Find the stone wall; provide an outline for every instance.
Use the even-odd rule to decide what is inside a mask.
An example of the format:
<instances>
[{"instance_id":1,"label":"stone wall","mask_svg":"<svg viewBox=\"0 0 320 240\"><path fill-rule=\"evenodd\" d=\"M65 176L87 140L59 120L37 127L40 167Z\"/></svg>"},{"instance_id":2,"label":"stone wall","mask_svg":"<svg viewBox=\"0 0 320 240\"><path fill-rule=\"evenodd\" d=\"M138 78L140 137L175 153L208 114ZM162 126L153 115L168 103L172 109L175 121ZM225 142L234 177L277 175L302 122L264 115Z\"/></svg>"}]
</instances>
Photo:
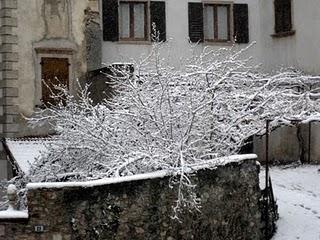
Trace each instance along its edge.
<instances>
[{"instance_id":1,"label":"stone wall","mask_svg":"<svg viewBox=\"0 0 320 240\"><path fill-rule=\"evenodd\" d=\"M17 118L18 114L17 109L18 85L18 61L19 57L18 50L18 45L17 28L18 24L17 17L17 0L0 0L0 10L1 14L0 17L1 21L0 26L0 64L0 137L10 137L15 135L18 131Z\"/></svg>"},{"instance_id":2,"label":"stone wall","mask_svg":"<svg viewBox=\"0 0 320 240\"><path fill-rule=\"evenodd\" d=\"M259 167L254 159L225 164L214 169L199 170L192 178L197 185L197 192L202 201L201 213L197 212L191 213L187 211L184 213L180 223L171 219L172 211L172 206L176 198L175 192L168 187L169 177L125 182L85 188L81 187L47 188L33 188L28 190L29 219L24 222L16 222L1 220L0 225L0 240L31 240L40 239L53 240L124 239L164 239L168 240L181 239L224 239L262 239L262 232L261 213L259 207L259 200L261 196L258 179ZM44 232L40 233L35 232L35 226L44 226Z\"/></svg>"},{"instance_id":3,"label":"stone wall","mask_svg":"<svg viewBox=\"0 0 320 240\"><path fill-rule=\"evenodd\" d=\"M271 132L269 139L269 162L276 164L285 164L300 161L303 163L320 164L320 149L318 146L320 142L320 122L313 122L309 124L302 124L298 126L283 126L276 129ZM253 152L258 155L258 161L263 163L265 160L265 136L255 136L253 142Z\"/></svg>"}]
</instances>

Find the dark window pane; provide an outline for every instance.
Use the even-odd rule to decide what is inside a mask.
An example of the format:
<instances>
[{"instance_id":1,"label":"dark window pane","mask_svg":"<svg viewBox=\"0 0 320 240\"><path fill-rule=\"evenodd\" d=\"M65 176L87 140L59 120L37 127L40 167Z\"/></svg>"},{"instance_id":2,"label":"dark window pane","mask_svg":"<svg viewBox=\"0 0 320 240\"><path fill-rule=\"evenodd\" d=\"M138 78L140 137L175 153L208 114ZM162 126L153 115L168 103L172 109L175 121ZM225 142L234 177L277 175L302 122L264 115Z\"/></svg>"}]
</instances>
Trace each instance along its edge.
<instances>
[{"instance_id":1,"label":"dark window pane","mask_svg":"<svg viewBox=\"0 0 320 240\"><path fill-rule=\"evenodd\" d=\"M292 24L291 5L291 0L275 0L274 4L275 10L275 32L278 33L287 32L292 30Z\"/></svg>"}]
</instances>

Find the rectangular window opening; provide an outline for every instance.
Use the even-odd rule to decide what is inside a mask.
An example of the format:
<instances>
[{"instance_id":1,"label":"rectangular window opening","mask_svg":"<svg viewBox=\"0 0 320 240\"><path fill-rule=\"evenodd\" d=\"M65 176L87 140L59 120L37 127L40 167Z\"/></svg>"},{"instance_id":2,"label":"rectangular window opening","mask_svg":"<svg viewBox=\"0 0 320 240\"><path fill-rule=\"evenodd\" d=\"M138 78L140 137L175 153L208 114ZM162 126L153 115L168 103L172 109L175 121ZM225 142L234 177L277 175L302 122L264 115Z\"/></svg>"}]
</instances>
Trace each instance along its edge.
<instances>
[{"instance_id":1,"label":"rectangular window opening","mask_svg":"<svg viewBox=\"0 0 320 240\"><path fill-rule=\"evenodd\" d=\"M119 18L120 20L120 39L126 41L147 41L148 39L147 26L148 28L147 13L147 2L133 2L120 2Z\"/></svg>"},{"instance_id":2,"label":"rectangular window opening","mask_svg":"<svg viewBox=\"0 0 320 240\"><path fill-rule=\"evenodd\" d=\"M275 32L276 34L283 33L291 32L292 30L292 19L291 4L291 0L275 0L274 4L275 16Z\"/></svg>"},{"instance_id":3,"label":"rectangular window opening","mask_svg":"<svg viewBox=\"0 0 320 240\"><path fill-rule=\"evenodd\" d=\"M69 62L68 58L56 58L42 57L41 60L41 77L42 81L41 88L42 95L41 99L43 104L48 105L56 105L59 100L52 97L52 95L59 95L60 91L54 87L57 86L61 86L69 88Z\"/></svg>"},{"instance_id":4,"label":"rectangular window opening","mask_svg":"<svg viewBox=\"0 0 320 240\"><path fill-rule=\"evenodd\" d=\"M231 41L231 37L230 17L231 5L229 4L204 4L204 35L205 41L212 42L226 42Z\"/></svg>"}]
</instances>

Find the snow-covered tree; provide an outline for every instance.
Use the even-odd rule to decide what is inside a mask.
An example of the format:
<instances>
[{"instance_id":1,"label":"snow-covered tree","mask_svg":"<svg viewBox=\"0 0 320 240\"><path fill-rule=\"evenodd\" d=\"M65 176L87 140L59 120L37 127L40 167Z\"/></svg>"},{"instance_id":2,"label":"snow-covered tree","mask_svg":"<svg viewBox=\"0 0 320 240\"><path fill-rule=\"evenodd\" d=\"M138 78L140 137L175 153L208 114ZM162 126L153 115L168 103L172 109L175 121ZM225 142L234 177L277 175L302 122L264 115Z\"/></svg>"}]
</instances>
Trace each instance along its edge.
<instances>
[{"instance_id":1,"label":"snow-covered tree","mask_svg":"<svg viewBox=\"0 0 320 240\"><path fill-rule=\"evenodd\" d=\"M190 165L225 156L236 154L248 138L263 129L266 119L272 118L278 123L289 117L307 117L315 115L319 112L318 88L310 88L315 82L317 78L305 75L299 71L287 69L275 74L262 74L257 66L253 65L251 59L242 57L247 49L236 51L232 48L225 48L213 51L205 48L201 54L195 55L184 61L184 65L178 69L171 66L161 56L162 43L154 43L150 54L143 59L134 63L134 74L124 67L113 68L113 74L106 78L111 79L116 92L113 98L96 105L92 103L87 87L80 88L78 96L71 95L61 86L64 98L59 104L40 111L29 122L34 126L49 121L58 134L48 147L49 153L40 158L34 167L31 177L31 181L89 180L110 177L116 177L167 169L177 176L172 182L179 184L176 212L183 206L198 208L198 200L192 190L194 186L186 173Z\"/></svg>"}]
</instances>

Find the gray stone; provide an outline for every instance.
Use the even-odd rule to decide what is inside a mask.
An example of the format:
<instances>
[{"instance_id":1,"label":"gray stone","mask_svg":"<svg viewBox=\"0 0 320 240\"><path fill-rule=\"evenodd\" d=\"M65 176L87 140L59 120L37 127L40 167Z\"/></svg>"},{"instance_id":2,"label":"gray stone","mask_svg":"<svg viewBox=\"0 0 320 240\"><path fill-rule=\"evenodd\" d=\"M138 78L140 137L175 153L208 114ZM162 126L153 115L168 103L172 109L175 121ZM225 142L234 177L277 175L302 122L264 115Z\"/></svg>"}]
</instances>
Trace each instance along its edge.
<instances>
[{"instance_id":1,"label":"gray stone","mask_svg":"<svg viewBox=\"0 0 320 240\"><path fill-rule=\"evenodd\" d=\"M7 232L6 239L0 236L0 240L21 239L27 240L42 239L93 239L123 240L132 239L198 239L205 240L213 239L217 240L234 239L258 240L263 239L261 216L262 212L259 206L261 194L258 181L259 168L254 160L246 160L239 163L230 163L224 166L220 166L213 170L207 169L198 171L191 179L197 186L196 191L199 196L206 196L206 202L202 202L201 212L190 212L185 208L180 217L181 223L171 219L172 214L172 206L176 198L176 191L169 188L169 178L151 179L86 188L75 187L60 189L29 189L28 196L29 221L25 223L3 223ZM45 232L40 234L32 231L34 225L45 225Z\"/></svg>"}]
</instances>

